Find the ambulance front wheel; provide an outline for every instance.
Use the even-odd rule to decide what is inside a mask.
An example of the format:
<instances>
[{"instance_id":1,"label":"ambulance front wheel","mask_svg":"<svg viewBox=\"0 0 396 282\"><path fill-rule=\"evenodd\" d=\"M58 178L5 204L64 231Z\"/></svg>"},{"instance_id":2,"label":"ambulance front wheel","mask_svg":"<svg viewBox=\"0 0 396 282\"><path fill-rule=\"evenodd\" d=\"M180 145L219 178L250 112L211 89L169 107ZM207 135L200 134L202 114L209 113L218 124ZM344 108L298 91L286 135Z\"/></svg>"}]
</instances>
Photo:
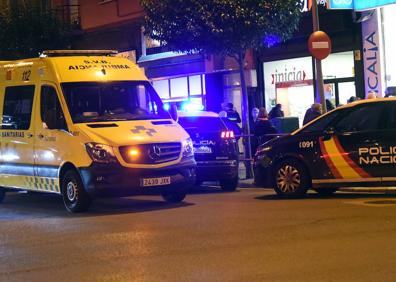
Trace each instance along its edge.
<instances>
[{"instance_id":1,"label":"ambulance front wheel","mask_svg":"<svg viewBox=\"0 0 396 282\"><path fill-rule=\"evenodd\" d=\"M5 189L0 187L0 203L2 203L5 197L6 191L5 193Z\"/></svg>"},{"instance_id":2,"label":"ambulance front wheel","mask_svg":"<svg viewBox=\"0 0 396 282\"><path fill-rule=\"evenodd\" d=\"M306 169L303 164L296 160L292 159L289 159L282 161L275 166L273 177L273 183L275 192L280 196L285 197L296 197L301 196L305 194L308 188L309 184L309 176Z\"/></svg>"},{"instance_id":3,"label":"ambulance front wheel","mask_svg":"<svg viewBox=\"0 0 396 282\"><path fill-rule=\"evenodd\" d=\"M84 189L83 184L79 175L76 171L72 170L68 170L64 175L61 186L63 199L66 209L71 212L83 212L87 210L91 204L91 200L89 196Z\"/></svg>"}]
</instances>

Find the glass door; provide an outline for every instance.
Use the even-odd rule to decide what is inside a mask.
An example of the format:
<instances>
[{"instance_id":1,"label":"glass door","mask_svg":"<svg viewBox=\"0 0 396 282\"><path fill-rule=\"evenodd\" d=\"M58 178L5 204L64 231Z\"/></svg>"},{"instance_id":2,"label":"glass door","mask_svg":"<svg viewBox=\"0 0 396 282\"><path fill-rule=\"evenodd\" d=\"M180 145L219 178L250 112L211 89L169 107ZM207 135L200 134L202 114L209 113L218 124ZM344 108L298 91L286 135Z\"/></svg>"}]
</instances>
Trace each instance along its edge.
<instances>
[{"instance_id":1,"label":"glass door","mask_svg":"<svg viewBox=\"0 0 396 282\"><path fill-rule=\"evenodd\" d=\"M356 98L356 92L355 81L353 77L349 78L335 79L328 79L324 80L324 92L326 100L329 100L333 105L337 107L341 105L347 104L352 99Z\"/></svg>"}]
</instances>

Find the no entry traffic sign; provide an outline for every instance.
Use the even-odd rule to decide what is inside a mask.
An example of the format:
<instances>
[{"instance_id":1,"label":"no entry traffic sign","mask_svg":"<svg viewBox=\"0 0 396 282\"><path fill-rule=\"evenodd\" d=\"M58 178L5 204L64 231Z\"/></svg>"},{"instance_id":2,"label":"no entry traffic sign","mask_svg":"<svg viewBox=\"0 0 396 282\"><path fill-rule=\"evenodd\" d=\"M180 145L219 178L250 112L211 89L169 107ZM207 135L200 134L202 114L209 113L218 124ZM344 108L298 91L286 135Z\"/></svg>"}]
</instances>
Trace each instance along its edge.
<instances>
[{"instance_id":1,"label":"no entry traffic sign","mask_svg":"<svg viewBox=\"0 0 396 282\"><path fill-rule=\"evenodd\" d=\"M308 48L311 55L317 59L322 60L326 58L331 52L332 45L331 42L330 38L325 32L321 31L317 31L313 33L312 33L308 41Z\"/></svg>"}]
</instances>

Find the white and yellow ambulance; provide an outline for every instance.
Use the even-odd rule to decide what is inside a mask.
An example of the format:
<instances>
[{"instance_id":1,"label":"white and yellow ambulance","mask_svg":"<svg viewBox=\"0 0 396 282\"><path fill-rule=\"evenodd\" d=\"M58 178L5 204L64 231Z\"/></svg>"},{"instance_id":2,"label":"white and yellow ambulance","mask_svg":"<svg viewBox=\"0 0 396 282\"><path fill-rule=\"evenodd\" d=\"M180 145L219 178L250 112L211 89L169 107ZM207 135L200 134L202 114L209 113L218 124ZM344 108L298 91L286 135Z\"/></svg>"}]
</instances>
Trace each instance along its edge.
<instances>
[{"instance_id":1,"label":"white and yellow ambulance","mask_svg":"<svg viewBox=\"0 0 396 282\"><path fill-rule=\"evenodd\" d=\"M45 51L39 58L0 63L0 202L4 199L5 193L14 189L61 194L67 210L74 212L85 211L89 206L93 196L123 196L158 193L167 201L178 202L183 200L189 188L195 181L195 164L191 139L187 133L172 119L148 80L136 65L126 59L113 56L115 51L58 51Z\"/></svg>"}]
</instances>

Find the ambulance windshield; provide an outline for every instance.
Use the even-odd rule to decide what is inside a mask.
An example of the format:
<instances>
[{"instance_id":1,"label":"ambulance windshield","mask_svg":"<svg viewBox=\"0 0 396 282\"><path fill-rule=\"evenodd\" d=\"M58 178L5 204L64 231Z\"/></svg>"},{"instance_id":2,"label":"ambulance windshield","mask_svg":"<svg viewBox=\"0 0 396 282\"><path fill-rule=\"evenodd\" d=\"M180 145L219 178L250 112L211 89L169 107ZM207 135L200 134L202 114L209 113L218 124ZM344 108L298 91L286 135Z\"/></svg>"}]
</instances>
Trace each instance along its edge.
<instances>
[{"instance_id":1,"label":"ambulance windshield","mask_svg":"<svg viewBox=\"0 0 396 282\"><path fill-rule=\"evenodd\" d=\"M68 107L74 123L117 121L137 120L148 119L167 119L171 118L168 112L164 110L162 102L149 82L145 81L119 81L115 82L90 82L62 83L62 87Z\"/></svg>"}]
</instances>

